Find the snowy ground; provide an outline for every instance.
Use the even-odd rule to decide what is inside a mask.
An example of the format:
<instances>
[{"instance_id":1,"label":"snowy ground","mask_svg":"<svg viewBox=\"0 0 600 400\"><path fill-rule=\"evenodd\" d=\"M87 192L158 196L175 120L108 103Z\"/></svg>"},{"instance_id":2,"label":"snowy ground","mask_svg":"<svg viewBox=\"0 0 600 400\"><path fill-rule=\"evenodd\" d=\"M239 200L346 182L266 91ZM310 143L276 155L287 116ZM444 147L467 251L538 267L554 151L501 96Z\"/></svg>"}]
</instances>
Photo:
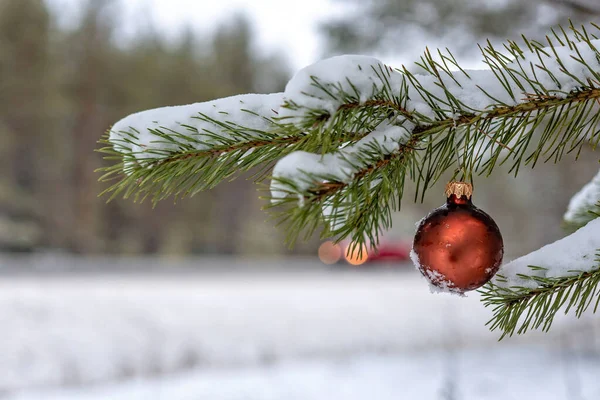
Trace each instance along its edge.
<instances>
[{"instance_id":1,"label":"snowy ground","mask_svg":"<svg viewBox=\"0 0 600 400\"><path fill-rule=\"evenodd\" d=\"M567 400L596 399L600 397L599 368L597 359L576 358L539 346L513 348L509 350L467 350L458 354L436 352L408 355L379 355L357 356L346 359L284 362L269 366L257 366L219 370L215 369L200 370L171 377L151 380L137 380L128 383L90 388L31 392L27 394L6 397L12 400L146 400L150 399L171 400L364 400L370 399L383 400L413 399L424 400L483 400L562 399Z\"/></svg>"},{"instance_id":2,"label":"snowy ground","mask_svg":"<svg viewBox=\"0 0 600 400\"><path fill-rule=\"evenodd\" d=\"M600 319L591 314L580 320L560 317L550 334L535 333L497 343L498 333L489 333L483 324L491 317L474 294L466 298L430 294L423 280L409 268L404 271L328 271L310 263L298 261L272 262L268 271L242 272L244 261L198 260L193 263L214 267L209 273L192 273L185 269L173 269L168 273L113 273L113 260L67 261L90 271L85 273L51 272L57 265L40 264L49 272L0 275L0 400L259 400L390 399L459 400L534 399L597 400L600 393ZM22 265L0 259L0 268L13 269ZM284 264L286 273L276 268Z\"/></svg>"}]
</instances>

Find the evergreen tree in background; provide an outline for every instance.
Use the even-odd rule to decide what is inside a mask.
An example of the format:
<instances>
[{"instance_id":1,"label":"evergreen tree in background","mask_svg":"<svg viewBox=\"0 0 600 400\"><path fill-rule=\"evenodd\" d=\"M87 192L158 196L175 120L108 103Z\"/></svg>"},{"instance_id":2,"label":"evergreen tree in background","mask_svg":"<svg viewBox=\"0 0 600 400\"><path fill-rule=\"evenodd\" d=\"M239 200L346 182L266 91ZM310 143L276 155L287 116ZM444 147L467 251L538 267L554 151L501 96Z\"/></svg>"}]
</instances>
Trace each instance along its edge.
<instances>
[{"instance_id":1,"label":"evergreen tree in background","mask_svg":"<svg viewBox=\"0 0 600 400\"><path fill-rule=\"evenodd\" d=\"M272 55L259 55L254 50L254 32L245 16L235 16L219 25L216 32L202 37L190 29L173 42L167 42L151 25L144 27L129 41L122 40L119 33L123 23L118 0L89 0L82 3L78 19L65 28L58 23L57 13L42 0L2 0L0 4L0 167L3 172L0 179L0 249L17 251L54 250L81 253L232 253L250 250L259 251L272 246L273 241L246 233L264 219L255 202L254 185L242 180L224 186L194 204L165 205L153 210L150 205L137 206L125 203L112 203L108 207L95 195L101 188L93 171L103 164L100 155L93 153L98 137L112 122L136 110L170 104L192 103L249 91L262 92L281 90L289 77L286 62ZM246 210L228 200L233 196L249 199ZM231 216L232 223L227 224L217 220L221 216ZM285 246L281 245L270 251L286 251ZM189 220L203 221L190 226ZM244 218L235 216L246 211Z\"/></svg>"},{"instance_id":2,"label":"evergreen tree in background","mask_svg":"<svg viewBox=\"0 0 600 400\"><path fill-rule=\"evenodd\" d=\"M495 44L506 38L517 40L520 33L532 37L543 37L553 25L568 24L570 19L574 23L583 23L600 15L600 7L595 0L536 0L530 1L508 0L480 2L468 0L371 0L367 1L355 0L346 1L333 0L347 7L347 14L342 17L327 20L320 26L327 41L327 53L372 53L400 56L411 48L414 39L423 40L431 46L432 41L442 38L447 43L452 43L453 49L462 54L477 56L477 48L472 43L486 40L490 40Z\"/></svg>"}]
</instances>

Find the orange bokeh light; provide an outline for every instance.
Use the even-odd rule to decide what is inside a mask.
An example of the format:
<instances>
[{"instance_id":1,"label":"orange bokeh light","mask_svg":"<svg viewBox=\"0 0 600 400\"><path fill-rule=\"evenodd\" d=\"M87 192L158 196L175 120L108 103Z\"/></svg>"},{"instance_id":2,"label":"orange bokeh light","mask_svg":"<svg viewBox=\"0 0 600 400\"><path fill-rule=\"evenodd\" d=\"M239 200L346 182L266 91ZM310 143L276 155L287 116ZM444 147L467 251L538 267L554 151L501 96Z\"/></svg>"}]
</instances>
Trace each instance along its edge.
<instances>
[{"instance_id":1,"label":"orange bokeh light","mask_svg":"<svg viewBox=\"0 0 600 400\"><path fill-rule=\"evenodd\" d=\"M327 241L322 243L318 250L318 254L319 258L323 263L328 265L337 263L341 259L342 255L342 249L339 245L334 243L331 241Z\"/></svg>"},{"instance_id":2,"label":"orange bokeh light","mask_svg":"<svg viewBox=\"0 0 600 400\"><path fill-rule=\"evenodd\" d=\"M352 265L357 266L364 264L368 259L368 250L365 245L359 246L351 244L345 248L344 255L347 262Z\"/></svg>"}]
</instances>

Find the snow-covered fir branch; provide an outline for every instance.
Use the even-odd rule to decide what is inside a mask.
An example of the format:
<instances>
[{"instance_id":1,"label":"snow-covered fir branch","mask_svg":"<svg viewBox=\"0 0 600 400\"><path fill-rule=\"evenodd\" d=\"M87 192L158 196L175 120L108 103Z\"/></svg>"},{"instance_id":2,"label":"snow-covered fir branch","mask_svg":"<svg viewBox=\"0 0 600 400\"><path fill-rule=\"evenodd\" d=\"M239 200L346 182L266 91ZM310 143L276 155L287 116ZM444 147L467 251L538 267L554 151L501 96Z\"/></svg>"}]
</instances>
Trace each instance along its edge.
<instances>
[{"instance_id":1,"label":"snow-covered fir branch","mask_svg":"<svg viewBox=\"0 0 600 400\"><path fill-rule=\"evenodd\" d=\"M561 311L567 312L572 311L578 318L591 307L595 314L600 303L600 218L600 172L573 197L563 218L568 229L576 231L568 236L529 254L503 265L496 277L481 290L483 303L493 308L493 317L488 324L492 330L498 329L502 331L502 337L516 333L521 334L533 329L549 330L557 313Z\"/></svg>"},{"instance_id":2,"label":"snow-covered fir branch","mask_svg":"<svg viewBox=\"0 0 600 400\"><path fill-rule=\"evenodd\" d=\"M303 69L291 80L283 94L240 96L187 106L146 111L123 119L113 127L108 141L124 162L122 168L128 175L108 190L114 193L152 195L158 200L173 194L181 196L211 187L240 170L279 159L295 150L303 152L285 157L274 170L274 192L280 195L285 189L296 197L310 197L310 193L324 193L320 185L342 191L353 179L364 179L368 175L381 176L381 158L388 163L395 159L416 160L406 167L419 183L421 194L446 170L455 166L458 152L464 174L491 172L503 153L516 173L522 162L535 162L543 154L559 159L564 152L580 145L584 137L593 138L598 120L593 99L600 97L597 81L596 41L579 32L574 39L556 37L547 48L533 42L526 42L527 52L510 42L506 47L510 58L488 45L483 51L490 70L463 71L451 54L439 53L437 60L427 51L420 61L421 73L413 74L404 69L395 70L373 58L361 56L334 57ZM407 126L411 125L413 151L423 150L420 155L406 157L406 146L397 140L396 151L354 153L350 161L345 156L345 148L376 132L378 136L367 140L375 147L395 139L380 134L385 126ZM213 177L208 184L203 178L175 180L167 179L175 170L181 177L191 174ZM544 138L532 147L530 135L541 131ZM567 123L582 116L587 119L574 128ZM335 202L320 195L330 211ZM115 168L108 171L108 179L121 170ZM432 158L440 161L436 163L423 162ZM401 194L401 189L386 193ZM352 190L343 190L348 196Z\"/></svg>"},{"instance_id":3,"label":"snow-covered fir branch","mask_svg":"<svg viewBox=\"0 0 600 400\"><path fill-rule=\"evenodd\" d=\"M596 40L588 40L582 35L577 43L557 39L563 46L556 47L551 40L546 48L527 42L530 52L526 53L511 43L505 48L512 56L512 62L489 45L484 51L490 70L451 72L449 63L458 67L451 55L440 54L437 62L428 51L419 64L424 72L412 75L406 69L389 72L389 68L374 59L348 58L333 58L306 68L291 81L284 94L287 103L281 115L305 126L315 122L311 118L318 114L326 124L336 116L331 112L346 104L360 104L375 100L387 105L393 121L410 124L413 128L410 136L399 141L396 151L354 155L352 164L347 161L344 148L322 156L303 153L293 153L281 160L274 170L273 197L278 200L287 184L287 194L300 198L299 204L306 210L294 211L295 217L289 218L294 232L308 219L319 217L310 206L322 207L325 211L322 217L332 230L326 233L341 237L351 235L356 242L365 236L376 243L377 235L357 227L389 227L386 223L390 210L385 206L368 210L347 205L359 202L360 194L370 190L375 203L387 204L390 198L402 198L403 181L399 180L379 190L377 186L386 172L382 167L390 164L411 176L419 185L422 195L446 170L457 167L458 157L462 168L457 172L469 177L474 173L487 173L502 162L511 162L511 171L517 173L522 164L534 164L540 159L558 161L567 152L579 149L586 140L598 142L597 127L600 120L596 99L600 97ZM349 80L342 83L319 77L330 77L333 72L354 77L358 70L363 71L361 83ZM366 90L372 97L357 96ZM382 76L387 77L382 87L373 82L383 82ZM390 126L389 119L381 122L384 126ZM379 140L390 140L384 134ZM361 221L349 215L360 215ZM390 90L387 83L396 89Z\"/></svg>"},{"instance_id":4,"label":"snow-covered fir branch","mask_svg":"<svg viewBox=\"0 0 600 400\"><path fill-rule=\"evenodd\" d=\"M557 313L564 309L565 313L572 310L578 317L590 307L596 312L600 301L600 219L595 219L574 233L564 238L502 266L495 278L481 290L484 304L493 308L494 315L489 324L491 329L501 329L502 337L516 333L523 333L530 329L549 329Z\"/></svg>"},{"instance_id":5,"label":"snow-covered fir branch","mask_svg":"<svg viewBox=\"0 0 600 400\"><path fill-rule=\"evenodd\" d=\"M185 196L213 186L241 171L274 164L271 187L273 208L287 224L290 243L303 231L308 235L324 224L323 236L349 237L359 249L365 241L377 246L379 232L391 226L391 212L399 210L407 179L417 183L416 201L449 169L457 177L468 180L477 174L488 174L504 162L515 176L524 165L534 166L541 161L559 161L569 152L576 154L587 142L595 146L600 139L600 50L600 41L584 27L571 29L570 37L562 29L542 43L525 39L521 45L510 41L500 50L489 44L481 49L487 70L463 70L450 52L425 53L417 63L420 71L413 73L404 67L394 69L369 56L342 56L320 61L296 73L283 93L270 95L245 95L186 106L145 111L121 120L111 129L102 151L117 163L104 169L103 179L117 181L106 191L112 194L160 200L170 196ZM505 302L507 291L513 291L524 299L552 299L569 280L593 282L576 274L591 274L598 243L590 239L585 266L565 263L538 256L554 251L547 249L504 267L505 281L493 282L488 304L509 304L507 315L515 325L499 325L513 330L521 312L539 309L536 301ZM586 195L572 209L586 208L594 194ZM596 225L590 225L576 234L583 235ZM537 269L521 264L533 262ZM549 316L538 312L539 318Z\"/></svg>"}]
</instances>

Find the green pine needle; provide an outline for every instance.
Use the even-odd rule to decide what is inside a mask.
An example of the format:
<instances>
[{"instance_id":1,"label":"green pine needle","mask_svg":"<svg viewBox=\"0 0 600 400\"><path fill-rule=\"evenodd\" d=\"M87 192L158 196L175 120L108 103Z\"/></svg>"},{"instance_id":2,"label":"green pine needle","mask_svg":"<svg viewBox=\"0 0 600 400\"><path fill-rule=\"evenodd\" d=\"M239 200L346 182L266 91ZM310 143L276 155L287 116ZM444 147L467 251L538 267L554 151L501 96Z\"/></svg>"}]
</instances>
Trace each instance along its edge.
<instances>
[{"instance_id":1,"label":"green pine needle","mask_svg":"<svg viewBox=\"0 0 600 400\"><path fill-rule=\"evenodd\" d=\"M482 301L485 307L491 307L493 311L493 317L486 325L493 331L499 329L502 333L500 339L515 334L523 334L530 329L541 329L547 332L551 327L557 312L562 311L566 314L572 311L578 319L591 305L594 313L597 311L600 300L600 268L586 272L569 271L570 276L548 278L536 276L519 275L519 277L533 283L534 288L524 287L512 287L506 288L490 282L478 291L482 294ZM500 283L506 279L501 276L496 276ZM533 270L543 270L544 268L529 266Z\"/></svg>"}]
</instances>

